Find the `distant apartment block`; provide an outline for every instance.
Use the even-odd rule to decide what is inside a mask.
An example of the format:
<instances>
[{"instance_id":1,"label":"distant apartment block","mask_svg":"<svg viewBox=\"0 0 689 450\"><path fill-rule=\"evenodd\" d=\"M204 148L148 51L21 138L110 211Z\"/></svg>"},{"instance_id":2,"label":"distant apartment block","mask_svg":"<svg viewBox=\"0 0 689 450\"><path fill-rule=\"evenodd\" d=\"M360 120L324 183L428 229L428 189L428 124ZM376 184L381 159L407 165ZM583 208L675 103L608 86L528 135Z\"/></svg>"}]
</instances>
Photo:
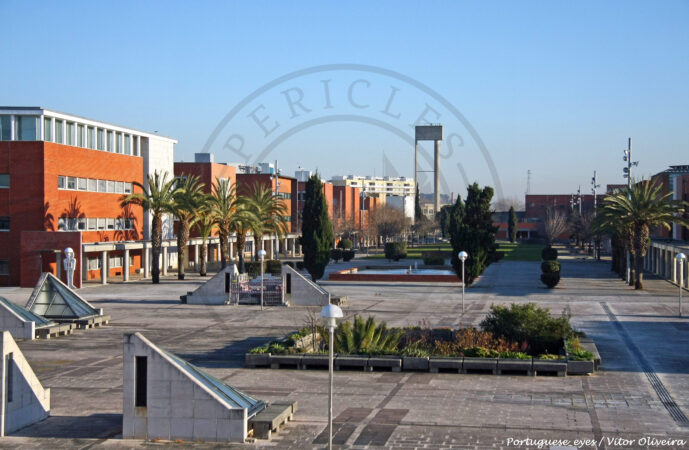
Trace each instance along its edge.
<instances>
[{"instance_id":1,"label":"distant apartment block","mask_svg":"<svg viewBox=\"0 0 689 450\"><path fill-rule=\"evenodd\" d=\"M344 186L357 188L369 195L414 196L416 192L414 180L406 177L385 177L363 176L348 175L346 176L335 176L329 181L335 186Z\"/></svg>"}]
</instances>

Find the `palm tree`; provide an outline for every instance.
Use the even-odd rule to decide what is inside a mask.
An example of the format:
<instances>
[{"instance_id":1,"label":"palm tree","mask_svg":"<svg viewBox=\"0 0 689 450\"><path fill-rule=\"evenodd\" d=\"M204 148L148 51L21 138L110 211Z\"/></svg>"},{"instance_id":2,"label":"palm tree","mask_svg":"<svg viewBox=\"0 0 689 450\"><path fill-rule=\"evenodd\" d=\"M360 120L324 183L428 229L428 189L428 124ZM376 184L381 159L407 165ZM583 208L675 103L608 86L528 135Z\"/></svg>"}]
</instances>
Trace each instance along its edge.
<instances>
[{"instance_id":1,"label":"palm tree","mask_svg":"<svg viewBox=\"0 0 689 450\"><path fill-rule=\"evenodd\" d=\"M605 197L603 208L603 221L621 230L621 234L631 235L631 243L630 247L634 256L635 284L635 289L643 289L643 260L648 249L650 230L657 227L671 229L673 221L689 227L689 221L680 215L685 211L686 202L671 200L672 193L662 193L662 183L654 183L648 180L643 180L632 184L631 188ZM625 227L630 233L624 233Z\"/></svg>"},{"instance_id":2,"label":"palm tree","mask_svg":"<svg viewBox=\"0 0 689 450\"><path fill-rule=\"evenodd\" d=\"M167 172L160 174L157 170L153 175L149 175L147 179L148 188L137 182L132 183L142 190L141 191L121 197L121 205L123 208L131 204L138 205L142 207L145 212L148 211L152 214L152 228L151 232L152 250L152 282L157 285L160 281L159 277L160 271L160 256L162 245L162 224L163 214L169 213L174 214L174 198L176 190L176 184L174 179L167 180L168 175Z\"/></svg>"},{"instance_id":3,"label":"palm tree","mask_svg":"<svg viewBox=\"0 0 689 450\"><path fill-rule=\"evenodd\" d=\"M256 183L253 186L247 198L247 206L249 211L255 216L255 220L251 228L256 243L260 242L264 233L277 234L279 238L287 233L287 224L285 218L287 211L287 207L284 202L280 201L272 190L268 187ZM255 245L255 256L258 257L259 245Z\"/></svg>"},{"instance_id":4,"label":"palm tree","mask_svg":"<svg viewBox=\"0 0 689 450\"><path fill-rule=\"evenodd\" d=\"M203 206L204 202L203 184L195 174L177 178L177 190L174 196L174 213L178 220L179 225L177 237L178 259L178 280L184 280L185 276L185 269L188 263L188 244L190 229L200 218L200 210Z\"/></svg>"},{"instance_id":5,"label":"palm tree","mask_svg":"<svg viewBox=\"0 0 689 450\"><path fill-rule=\"evenodd\" d=\"M241 196L237 200L237 206L235 214L233 218L231 228L232 232L236 233L236 242L239 261L239 265L238 269L240 273L245 273L245 267L244 250L246 246L246 241L247 235L254 227L257 218L249 208L246 197Z\"/></svg>"},{"instance_id":6,"label":"palm tree","mask_svg":"<svg viewBox=\"0 0 689 450\"><path fill-rule=\"evenodd\" d=\"M202 276L206 276L207 272L207 266L206 262L207 258L207 242L215 227L216 227L215 218L212 213L211 196L209 195L205 195L203 206L199 209L199 219L196 223L196 227L202 239L202 244L200 250L200 259L199 274Z\"/></svg>"}]
</instances>

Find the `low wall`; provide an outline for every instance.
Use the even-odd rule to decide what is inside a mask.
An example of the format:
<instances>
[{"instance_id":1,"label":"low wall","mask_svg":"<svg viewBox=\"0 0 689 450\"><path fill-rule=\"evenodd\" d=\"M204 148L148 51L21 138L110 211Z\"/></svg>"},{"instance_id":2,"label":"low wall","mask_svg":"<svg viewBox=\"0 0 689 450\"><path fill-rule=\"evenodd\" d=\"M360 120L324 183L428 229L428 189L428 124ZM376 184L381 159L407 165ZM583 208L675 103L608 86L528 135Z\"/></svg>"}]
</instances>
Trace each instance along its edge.
<instances>
[{"instance_id":1,"label":"low wall","mask_svg":"<svg viewBox=\"0 0 689 450\"><path fill-rule=\"evenodd\" d=\"M353 268L332 273L328 276L330 281L352 281L375 282L431 282L460 283L459 279L454 275L435 275L401 274L359 274L357 268Z\"/></svg>"},{"instance_id":2,"label":"low wall","mask_svg":"<svg viewBox=\"0 0 689 450\"><path fill-rule=\"evenodd\" d=\"M320 286L304 277L303 275L288 265L283 264L282 268L283 280L289 275L291 291L289 294L289 301L292 306L324 306L330 303L330 293Z\"/></svg>"}]
</instances>

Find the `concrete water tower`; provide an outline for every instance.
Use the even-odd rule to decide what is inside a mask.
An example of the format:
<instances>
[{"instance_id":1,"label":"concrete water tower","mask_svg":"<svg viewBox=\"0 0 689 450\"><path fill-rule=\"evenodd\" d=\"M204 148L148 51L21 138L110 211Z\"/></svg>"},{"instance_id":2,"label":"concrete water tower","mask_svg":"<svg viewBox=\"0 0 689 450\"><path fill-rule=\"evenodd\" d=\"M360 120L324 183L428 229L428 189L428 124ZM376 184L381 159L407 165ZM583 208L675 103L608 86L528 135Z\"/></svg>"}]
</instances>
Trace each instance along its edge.
<instances>
[{"instance_id":1,"label":"concrete water tower","mask_svg":"<svg viewBox=\"0 0 689 450\"><path fill-rule=\"evenodd\" d=\"M415 127L415 141L414 164L414 180L416 188L418 189L418 181L417 177L418 167L418 141L434 141L434 170L432 171L434 174L434 209L437 215L439 208L440 201L439 184L439 177L440 169L439 165L440 153L440 142L443 138L443 125L424 125Z\"/></svg>"}]
</instances>

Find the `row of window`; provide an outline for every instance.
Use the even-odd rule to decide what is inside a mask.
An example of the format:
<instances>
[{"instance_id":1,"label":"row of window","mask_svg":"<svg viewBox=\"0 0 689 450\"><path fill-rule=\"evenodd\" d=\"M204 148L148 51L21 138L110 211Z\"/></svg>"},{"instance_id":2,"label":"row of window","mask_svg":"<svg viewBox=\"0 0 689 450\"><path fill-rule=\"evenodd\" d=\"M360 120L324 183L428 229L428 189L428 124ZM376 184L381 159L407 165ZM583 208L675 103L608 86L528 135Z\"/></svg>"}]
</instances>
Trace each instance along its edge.
<instances>
[{"instance_id":1,"label":"row of window","mask_svg":"<svg viewBox=\"0 0 689 450\"><path fill-rule=\"evenodd\" d=\"M127 218L74 218L62 217L58 219L58 230L63 231L92 231L96 230L101 231L126 230L130 230L134 229L134 220Z\"/></svg>"},{"instance_id":2,"label":"row of window","mask_svg":"<svg viewBox=\"0 0 689 450\"><path fill-rule=\"evenodd\" d=\"M43 140L49 142L105 151L128 155L140 156L139 140L137 136L121 132L51 117L47 116L17 115L14 121L14 140L23 141L30 141ZM0 115L0 140L12 140L12 115ZM43 120L43 135L41 140L40 120Z\"/></svg>"},{"instance_id":3,"label":"row of window","mask_svg":"<svg viewBox=\"0 0 689 450\"><path fill-rule=\"evenodd\" d=\"M278 192L277 197L277 198L282 199L290 199L292 198L292 194L290 193Z\"/></svg>"},{"instance_id":4,"label":"row of window","mask_svg":"<svg viewBox=\"0 0 689 450\"><path fill-rule=\"evenodd\" d=\"M133 185L131 182L114 181L110 180L95 179L91 179L76 177L62 176L58 176L58 189L63 190L77 190L91 192L111 193L128 194L132 193Z\"/></svg>"},{"instance_id":5,"label":"row of window","mask_svg":"<svg viewBox=\"0 0 689 450\"><path fill-rule=\"evenodd\" d=\"M109 256L108 261L108 268L118 268L123 267L124 256L120 255L121 256ZM101 257L96 257L94 258L88 258L88 270L99 270L101 267ZM133 256L130 255L129 260L130 267L133 264Z\"/></svg>"}]
</instances>

